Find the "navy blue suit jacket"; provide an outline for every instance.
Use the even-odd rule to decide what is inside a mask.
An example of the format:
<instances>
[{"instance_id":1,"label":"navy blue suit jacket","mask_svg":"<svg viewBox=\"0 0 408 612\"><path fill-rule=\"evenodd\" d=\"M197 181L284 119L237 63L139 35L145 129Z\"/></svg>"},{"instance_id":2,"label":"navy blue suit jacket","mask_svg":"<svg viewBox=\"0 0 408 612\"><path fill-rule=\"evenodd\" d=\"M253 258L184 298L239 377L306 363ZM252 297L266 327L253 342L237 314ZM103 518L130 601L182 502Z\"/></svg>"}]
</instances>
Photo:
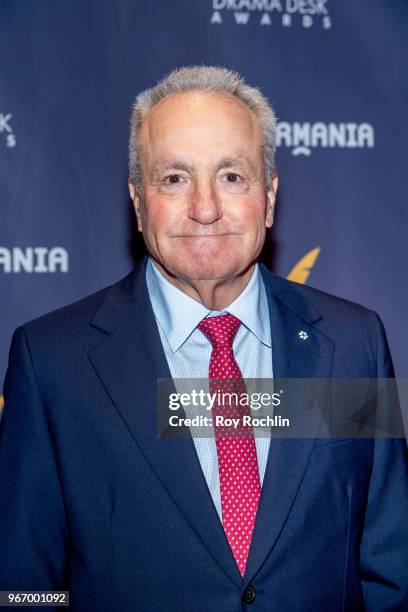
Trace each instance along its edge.
<instances>
[{"instance_id":1,"label":"navy blue suit jacket","mask_svg":"<svg viewBox=\"0 0 408 612\"><path fill-rule=\"evenodd\" d=\"M18 328L14 334L4 389L5 406L0 435L0 590L71 590L71 610L160 612L164 611L280 611L408 610L408 482L406 445L403 439L272 439L257 518L245 578L241 579L210 495L191 439L158 439L156 435L156 378L171 378L147 292L144 260L126 278L106 289ZM392 366L382 325L376 313L313 289L278 278L261 265L269 302L273 349L273 371L277 377L305 377L369 378L393 376ZM248 605L240 599L246 586L252 585L255 599ZM308 342L299 341L298 330L308 333Z\"/></svg>"}]
</instances>

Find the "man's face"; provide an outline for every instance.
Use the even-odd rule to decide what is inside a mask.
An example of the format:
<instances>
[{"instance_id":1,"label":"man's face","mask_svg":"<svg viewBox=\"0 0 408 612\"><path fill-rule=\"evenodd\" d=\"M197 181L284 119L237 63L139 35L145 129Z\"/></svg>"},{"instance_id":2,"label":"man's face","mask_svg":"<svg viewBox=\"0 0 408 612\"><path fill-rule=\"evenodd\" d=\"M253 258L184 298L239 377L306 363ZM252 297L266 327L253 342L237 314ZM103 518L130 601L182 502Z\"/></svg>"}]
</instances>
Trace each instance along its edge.
<instances>
[{"instance_id":1,"label":"man's face","mask_svg":"<svg viewBox=\"0 0 408 612\"><path fill-rule=\"evenodd\" d=\"M142 178L142 189L139 198L132 184L128 185L138 219L138 229L142 231L147 248L155 260L172 276L186 282L197 280L229 280L237 277L254 262L264 243L266 228L272 226L277 178L274 176L272 188L267 193L265 187L261 132L255 116L243 103L233 97L203 92L184 92L164 99L156 105L144 120L140 134Z\"/></svg>"}]
</instances>

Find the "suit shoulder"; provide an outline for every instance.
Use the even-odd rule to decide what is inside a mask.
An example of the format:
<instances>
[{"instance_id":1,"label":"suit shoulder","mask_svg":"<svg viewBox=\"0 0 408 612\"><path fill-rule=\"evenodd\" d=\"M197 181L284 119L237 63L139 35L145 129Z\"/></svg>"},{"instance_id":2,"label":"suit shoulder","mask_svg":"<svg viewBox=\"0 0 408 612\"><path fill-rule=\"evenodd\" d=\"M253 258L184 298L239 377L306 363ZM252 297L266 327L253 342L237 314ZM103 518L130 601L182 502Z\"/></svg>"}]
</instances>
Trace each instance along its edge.
<instances>
[{"instance_id":1,"label":"suit shoulder","mask_svg":"<svg viewBox=\"0 0 408 612\"><path fill-rule=\"evenodd\" d=\"M391 363L384 327L381 320L376 312L361 305L309 286L299 284L277 276L270 272L263 272L263 277L266 285L271 293L299 316L307 323L314 325L315 329L323 334L334 342L336 359L339 368L336 372L341 372L343 377L369 377L375 375L378 359ZM383 372L392 372L392 366L390 365L379 370ZM368 362L373 369L362 368ZM347 370L346 364L350 364L351 369ZM358 356L357 365L355 356Z\"/></svg>"},{"instance_id":2,"label":"suit shoulder","mask_svg":"<svg viewBox=\"0 0 408 612\"><path fill-rule=\"evenodd\" d=\"M120 291L122 287L131 281L132 272L113 284L105 287L76 301L28 321L20 326L29 334L39 332L56 332L63 333L67 331L71 333L78 329L89 325L102 303L110 292Z\"/></svg>"},{"instance_id":3,"label":"suit shoulder","mask_svg":"<svg viewBox=\"0 0 408 612\"><path fill-rule=\"evenodd\" d=\"M295 282L273 274L270 270L267 269L263 277L269 285L271 289L279 295L283 295L290 296L292 300L306 303L326 316L332 314L338 316L350 317L351 316L366 320L379 317L374 311L360 304L313 287Z\"/></svg>"}]
</instances>

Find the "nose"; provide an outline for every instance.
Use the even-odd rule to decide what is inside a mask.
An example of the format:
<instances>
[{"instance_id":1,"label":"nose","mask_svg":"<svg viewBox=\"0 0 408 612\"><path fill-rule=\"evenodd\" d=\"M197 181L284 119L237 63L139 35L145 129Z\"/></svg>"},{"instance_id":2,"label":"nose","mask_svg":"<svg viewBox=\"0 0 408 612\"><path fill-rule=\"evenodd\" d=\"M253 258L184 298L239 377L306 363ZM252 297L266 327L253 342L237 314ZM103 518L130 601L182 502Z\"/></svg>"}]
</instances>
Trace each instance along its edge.
<instances>
[{"instance_id":1,"label":"nose","mask_svg":"<svg viewBox=\"0 0 408 612\"><path fill-rule=\"evenodd\" d=\"M211 182L197 182L189 203L188 218L204 225L211 224L219 220L222 216L222 211L218 197L215 189Z\"/></svg>"}]
</instances>

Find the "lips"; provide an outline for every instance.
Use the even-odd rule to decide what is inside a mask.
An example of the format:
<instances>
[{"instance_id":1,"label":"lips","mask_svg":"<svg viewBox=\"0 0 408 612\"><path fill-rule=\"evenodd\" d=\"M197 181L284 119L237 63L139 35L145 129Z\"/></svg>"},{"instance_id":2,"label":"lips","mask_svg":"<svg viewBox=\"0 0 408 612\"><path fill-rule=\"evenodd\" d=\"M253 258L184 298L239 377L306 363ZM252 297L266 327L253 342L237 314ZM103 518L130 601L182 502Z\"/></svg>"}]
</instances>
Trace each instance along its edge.
<instances>
[{"instance_id":1,"label":"lips","mask_svg":"<svg viewBox=\"0 0 408 612\"><path fill-rule=\"evenodd\" d=\"M229 236L233 235L235 234L227 233L229 234L225 234L207 235L179 235L173 237L193 238L215 238Z\"/></svg>"}]
</instances>

